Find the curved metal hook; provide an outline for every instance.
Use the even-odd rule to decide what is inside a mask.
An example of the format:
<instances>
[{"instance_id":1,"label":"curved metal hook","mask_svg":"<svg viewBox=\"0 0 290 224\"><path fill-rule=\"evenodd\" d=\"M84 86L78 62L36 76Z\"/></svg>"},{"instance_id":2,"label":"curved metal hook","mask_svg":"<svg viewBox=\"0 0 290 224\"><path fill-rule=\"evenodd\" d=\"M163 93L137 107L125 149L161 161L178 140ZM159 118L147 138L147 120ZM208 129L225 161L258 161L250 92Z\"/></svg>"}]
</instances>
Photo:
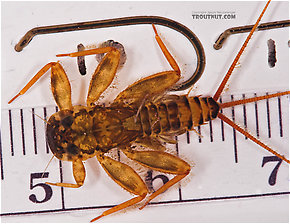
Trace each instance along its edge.
<instances>
[{"instance_id":1,"label":"curved metal hook","mask_svg":"<svg viewBox=\"0 0 290 224\"><path fill-rule=\"evenodd\" d=\"M183 25L173 20L162 17L154 16L135 16L131 17L125 17L112 19L93 21L67 24L37 27L30 30L24 35L15 47L16 52L20 52L26 46L27 46L34 36L42 34L56 33L63 32L84 30L108 27L122 26L142 24L156 24L165 26L175 30L179 32L183 35L190 41L194 48L196 52L197 56L197 65L196 69L191 77L187 80L173 87L171 90L175 91L184 90L188 88L194 84L201 76L204 70L205 66L205 55L203 47L201 43L197 37L190 29Z\"/></svg>"}]
</instances>

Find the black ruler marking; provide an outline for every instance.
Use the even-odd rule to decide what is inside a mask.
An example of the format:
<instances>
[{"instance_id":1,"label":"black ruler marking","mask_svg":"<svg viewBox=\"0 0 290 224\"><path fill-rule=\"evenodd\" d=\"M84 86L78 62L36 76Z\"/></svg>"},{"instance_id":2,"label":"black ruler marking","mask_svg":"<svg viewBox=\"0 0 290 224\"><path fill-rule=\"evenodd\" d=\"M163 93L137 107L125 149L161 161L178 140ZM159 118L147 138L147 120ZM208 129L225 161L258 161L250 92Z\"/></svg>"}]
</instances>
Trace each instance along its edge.
<instances>
[{"instance_id":1,"label":"black ruler marking","mask_svg":"<svg viewBox=\"0 0 290 224\"><path fill-rule=\"evenodd\" d=\"M244 125L245 131L247 131L247 117L246 104L243 104L243 111ZM245 94L242 94L243 99L245 99ZM246 137L245 135L245 139L249 139Z\"/></svg>"},{"instance_id":2,"label":"black ruler marking","mask_svg":"<svg viewBox=\"0 0 290 224\"><path fill-rule=\"evenodd\" d=\"M181 185L182 184L178 183L179 187L178 188L179 200L182 200L182 196ZM178 157L179 155L179 151L178 140L178 136L175 136L176 144L176 151Z\"/></svg>"},{"instance_id":3,"label":"black ruler marking","mask_svg":"<svg viewBox=\"0 0 290 224\"><path fill-rule=\"evenodd\" d=\"M187 139L187 144L190 144L190 135L189 131L186 131Z\"/></svg>"},{"instance_id":4,"label":"black ruler marking","mask_svg":"<svg viewBox=\"0 0 290 224\"><path fill-rule=\"evenodd\" d=\"M201 126L196 127L198 128L198 135L199 133L198 138L200 144L202 142L201 135Z\"/></svg>"},{"instance_id":5,"label":"black ruler marking","mask_svg":"<svg viewBox=\"0 0 290 224\"><path fill-rule=\"evenodd\" d=\"M117 156L119 163L121 159L121 156L120 149L117 149Z\"/></svg>"},{"instance_id":6,"label":"black ruler marking","mask_svg":"<svg viewBox=\"0 0 290 224\"><path fill-rule=\"evenodd\" d=\"M2 147L2 141L1 143L2 138L1 131L0 132L0 156L1 170L1 179L4 180L4 176L3 163Z\"/></svg>"},{"instance_id":7,"label":"black ruler marking","mask_svg":"<svg viewBox=\"0 0 290 224\"><path fill-rule=\"evenodd\" d=\"M11 148L10 146L11 152L11 156L14 156L14 151L13 138L13 134L12 121L12 117L11 110L9 110L9 120L10 134L10 144Z\"/></svg>"},{"instance_id":8,"label":"black ruler marking","mask_svg":"<svg viewBox=\"0 0 290 224\"><path fill-rule=\"evenodd\" d=\"M256 127L256 133L258 139L259 137L259 122L258 113L258 109L257 102L255 102L255 113ZM257 97L257 95L255 92L254 97Z\"/></svg>"},{"instance_id":9,"label":"black ruler marking","mask_svg":"<svg viewBox=\"0 0 290 224\"><path fill-rule=\"evenodd\" d=\"M268 138L271 138L271 131L270 118L270 114L269 103L269 99L266 99L266 103L267 117L268 132ZM265 94L268 95L268 92Z\"/></svg>"},{"instance_id":10,"label":"black ruler marking","mask_svg":"<svg viewBox=\"0 0 290 224\"><path fill-rule=\"evenodd\" d=\"M179 151L178 140L178 136L175 136L176 145L175 143L176 147L176 151L178 157L179 155Z\"/></svg>"},{"instance_id":11,"label":"black ruler marking","mask_svg":"<svg viewBox=\"0 0 290 224\"><path fill-rule=\"evenodd\" d=\"M45 107L43 107L44 119L45 120L47 121L47 108ZM49 154L49 150L50 152L48 144L46 140L46 136L45 135L45 139L46 145L45 143L46 147L46 153ZM46 126L46 123L45 124Z\"/></svg>"},{"instance_id":12,"label":"black ruler marking","mask_svg":"<svg viewBox=\"0 0 290 224\"><path fill-rule=\"evenodd\" d=\"M61 195L62 209L65 209L65 204L64 191L64 187L61 187ZM60 182L63 183L63 177L62 166L62 162L63 161L59 160L59 164L60 176Z\"/></svg>"},{"instance_id":13,"label":"black ruler marking","mask_svg":"<svg viewBox=\"0 0 290 224\"><path fill-rule=\"evenodd\" d=\"M23 155L27 154L25 152L25 141L24 126L24 122L23 113L23 109L20 109L21 126L21 132L22 140L23 154Z\"/></svg>"},{"instance_id":14,"label":"black ruler marking","mask_svg":"<svg viewBox=\"0 0 290 224\"><path fill-rule=\"evenodd\" d=\"M233 135L234 151L235 163L239 163L238 162L237 146L236 131L234 128L233 128ZM232 109L232 121L235 122L235 110L233 106ZM234 97L232 94L231 96L231 101L235 100L234 99Z\"/></svg>"},{"instance_id":15,"label":"black ruler marking","mask_svg":"<svg viewBox=\"0 0 290 224\"><path fill-rule=\"evenodd\" d=\"M212 120L209 120L209 124L210 134L210 142L213 142L213 135L212 124Z\"/></svg>"},{"instance_id":16,"label":"black ruler marking","mask_svg":"<svg viewBox=\"0 0 290 224\"><path fill-rule=\"evenodd\" d=\"M36 131L35 116L35 111L33 107L32 109L32 117L33 131L34 148L35 155L36 153L37 155L37 146Z\"/></svg>"},{"instance_id":17,"label":"black ruler marking","mask_svg":"<svg viewBox=\"0 0 290 224\"><path fill-rule=\"evenodd\" d=\"M278 110L279 118L280 132L280 137L283 137L283 131L282 116L281 103L281 99L279 95L278 100Z\"/></svg>"},{"instance_id":18,"label":"black ruler marking","mask_svg":"<svg viewBox=\"0 0 290 224\"><path fill-rule=\"evenodd\" d=\"M221 123L221 133L222 141L225 141L224 128L224 124L223 120L220 119ZM221 96L219 101L220 101L221 104L222 102L222 98ZM223 113L223 111L221 108L220 113Z\"/></svg>"},{"instance_id":19,"label":"black ruler marking","mask_svg":"<svg viewBox=\"0 0 290 224\"><path fill-rule=\"evenodd\" d=\"M65 207L65 200L64 191L64 187L61 187L61 196L62 208L64 211ZM60 183L63 183L63 173L62 166L62 162L63 161L59 160L59 164L60 178ZM59 110L57 106L55 106L55 111L58 112Z\"/></svg>"}]
</instances>

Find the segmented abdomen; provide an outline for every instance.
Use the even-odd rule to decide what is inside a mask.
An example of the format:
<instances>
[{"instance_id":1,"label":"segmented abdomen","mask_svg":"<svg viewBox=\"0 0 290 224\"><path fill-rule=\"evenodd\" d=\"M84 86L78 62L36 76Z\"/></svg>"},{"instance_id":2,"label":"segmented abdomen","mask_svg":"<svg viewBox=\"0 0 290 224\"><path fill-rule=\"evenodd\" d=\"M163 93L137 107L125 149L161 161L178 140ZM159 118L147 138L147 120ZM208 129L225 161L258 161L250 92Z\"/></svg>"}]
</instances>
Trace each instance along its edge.
<instances>
[{"instance_id":1,"label":"segmented abdomen","mask_svg":"<svg viewBox=\"0 0 290 224\"><path fill-rule=\"evenodd\" d=\"M143 133L147 135L156 134L169 134L174 133L179 134L183 133L187 130L191 130L194 126L198 126L203 124L208 121L216 118L220 108L217 102L210 97L188 97L185 95L180 96L174 95L168 95L158 100L151 102L145 104L140 110L139 118L141 122Z\"/></svg>"}]
</instances>

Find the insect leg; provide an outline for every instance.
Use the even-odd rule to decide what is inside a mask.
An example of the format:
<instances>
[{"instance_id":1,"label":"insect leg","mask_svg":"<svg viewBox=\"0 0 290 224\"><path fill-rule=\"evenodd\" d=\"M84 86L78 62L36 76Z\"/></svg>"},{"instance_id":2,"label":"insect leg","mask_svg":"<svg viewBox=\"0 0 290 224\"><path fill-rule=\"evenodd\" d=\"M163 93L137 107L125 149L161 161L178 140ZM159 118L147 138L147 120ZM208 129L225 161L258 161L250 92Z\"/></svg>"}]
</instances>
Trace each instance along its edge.
<instances>
[{"instance_id":1,"label":"insect leg","mask_svg":"<svg viewBox=\"0 0 290 224\"><path fill-rule=\"evenodd\" d=\"M165 91L170 89L180 78L180 74L174 71L165 71L167 72L162 72L149 76L138 81L134 83L128 87L117 96L114 101L113 105L130 105L135 107L138 108L144 100L144 96L146 96L146 100L150 99L151 98L164 93Z\"/></svg>"},{"instance_id":2,"label":"insect leg","mask_svg":"<svg viewBox=\"0 0 290 224\"><path fill-rule=\"evenodd\" d=\"M67 56L74 57L75 57L98 54L107 53L103 58L96 69L92 77L89 88L88 93L87 100L87 104L88 106L92 106L94 102L98 100L99 96L104 92L114 79L119 64L120 58L120 53L116 48L112 47L101 47L103 48L99 48L77 52L65 54L58 54L57 57Z\"/></svg>"},{"instance_id":3,"label":"insect leg","mask_svg":"<svg viewBox=\"0 0 290 224\"><path fill-rule=\"evenodd\" d=\"M144 182L138 174L129 166L123 163L114 160L109 157L103 155L102 153L97 154L97 158L100 163L105 170L108 175L118 184L126 190L138 196L122 203L116 206L105 211L99 216L90 221L93 222L100 218L128 207L137 203L144 199L148 192L147 188Z\"/></svg>"},{"instance_id":4,"label":"insect leg","mask_svg":"<svg viewBox=\"0 0 290 224\"><path fill-rule=\"evenodd\" d=\"M114 101L114 105L124 105L128 104L132 106L139 107L144 100L144 96L146 96L145 100L155 97L163 93L173 87L180 78L180 71L179 67L177 63L164 44L158 34L154 25L152 24L155 35L156 40L162 51L167 60L174 71L161 72L142 79L134 83L127 88L118 95Z\"/></svg>"},{"instance_id":5,"label":"insect leg","mask_svg":"<svg viewBox=\"0 0 290 224\"><path fill-rule=\"evenodd\" d=\"M76 182L76 184L66 183L54 183L46 182L46 184L57 186L64 187L78 188L82 186L84 182L85 178L86 175L84 166L82 161L80 160L76 160L72 162L73 171L73 175Z\"/></svg>"},{"instance_id":6,"label":"insect leg","mask_svg":"<svg viewBox=\"0 0 290 224\"><path fill-rule=\"evenodd\" d=\"M51 71L51 89L55 100L60 110L68 109L72 109L71 92L71 88L70 83L66 74L62 66L57 62L52 66Z\"/></svg>"},{"instance_id":7,"label":"insect leg","mask_svg":"<svg viewBox=\"0 0 290 224\"><path fill-rule=\"evenodd\" d=\"M135 142L145 147L146 147L156 150L164 151L166 148L157 138L150 136L151 137L147 136L146 137L138 138Z\"/></svg>"},{"instance_id":8,"label":"insect leg","mask_svg":"<svg viewBox=\"0 0 290 224\"><path fill-rule=\"evenodd\" d=\"M114 47L101 47L103 48L98 48L87 50L76 52L60 54L56 55L58 57L63 57L67 56L72 57L84 56L98 54L106 53L111 51L115 49Z\"/></svg>"},{"instance_id":9,"label":"insect leg","mask_svg":"<svg viewBox=\"0 0 290 224\"><path fill-rule=\"evenodd\" d=\"M127 157L151 169L166 173L175 174L176 176L170 180L156 191L152 194L151 194L146 202L140 209L144 208L147 204L157 196L175 184L188 175L191 169L190 165L183 160L175 156L165 152L159 151L134 151L128 148L122 150Z\"/></svg>"},{"instance_id":10,"label":"insect leg","mask_svg":"<svg viewBox=\"0 0 290 224\"><path fill-rule=\"evenodd\" d=\"M9 104L14 101L17 97L24 94L35 82L39 79L51 68L54 63L55 62L53 62L46 64L27 84L26 84L24 88L20 90L20 92L11 99L8 103Z\"/></svg>"},{"instance_id":11,"label":"insect leg","mask_svg":"<svg viewBox=\"0 0 290 224\"><path fill-rule=\"evenodd\" d=\"M159 46L167 60L172 68L179 74L180 74L180 70L178 65L177 63L166 47L162 40L157 32L156 28L154 24L152 24L153 29L155 34L155 38Z\"/></svg>"},{"instance_id":12,"label":"insect leg","mask_svg":"<svg viewBox=\"0 0 290 224\"><path fill-rule=\"evenodd\" d=\"M93 103L97 101L99 97L108 87L112 82L114 78L117 71L120 60L120 53L118 50L114 49L106 54L102 59L94 73L91 80L88 92L87 101L87 105L89 106L93 105Z\"/></svg>"},{"instance_id":13,"label":"insect leg","mask_svg":"<svg viewBox=\"0 0 290 224\"><path fill-rule=\"evenodd\" d=\"M71 97L71 89L69 81L65 72L62 66L57 62L52 62L47 64L31 79L21 91L8 102L9 104L13 101L19 96L24 94L35 82L39 79L51 68L51 89L55 100L58 106L61 110L66 109L70 109L72 108Z\"/></svg>"}]
</instances>

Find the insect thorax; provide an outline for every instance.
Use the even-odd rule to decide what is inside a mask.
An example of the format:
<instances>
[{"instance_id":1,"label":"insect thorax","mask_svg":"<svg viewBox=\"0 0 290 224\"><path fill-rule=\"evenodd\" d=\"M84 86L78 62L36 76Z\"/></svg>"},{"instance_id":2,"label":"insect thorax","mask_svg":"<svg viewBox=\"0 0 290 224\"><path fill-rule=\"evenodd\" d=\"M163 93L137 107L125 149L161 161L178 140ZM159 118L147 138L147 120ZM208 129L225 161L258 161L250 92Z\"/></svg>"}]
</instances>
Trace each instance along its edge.
<instances>
[{"instance_id":1,"label":"insect thorax","mask_svg":"<svg viewBox=\"0 0 290 224\"><path fill-rule=\"evenodd\" d=\"M72 161L76 159L85 160L94 156L98 150L105 152L115 147L126 144L135 139L138 134L135 130L129 130L123 125L123 121L135 114L136 112L126 108L114 108L97 106L93 107L76 106L71 110L62 110L52 115L49 119L47 126L46 134L48 143L52 152L58 159Z\"/></svg>"}]
</instances>

